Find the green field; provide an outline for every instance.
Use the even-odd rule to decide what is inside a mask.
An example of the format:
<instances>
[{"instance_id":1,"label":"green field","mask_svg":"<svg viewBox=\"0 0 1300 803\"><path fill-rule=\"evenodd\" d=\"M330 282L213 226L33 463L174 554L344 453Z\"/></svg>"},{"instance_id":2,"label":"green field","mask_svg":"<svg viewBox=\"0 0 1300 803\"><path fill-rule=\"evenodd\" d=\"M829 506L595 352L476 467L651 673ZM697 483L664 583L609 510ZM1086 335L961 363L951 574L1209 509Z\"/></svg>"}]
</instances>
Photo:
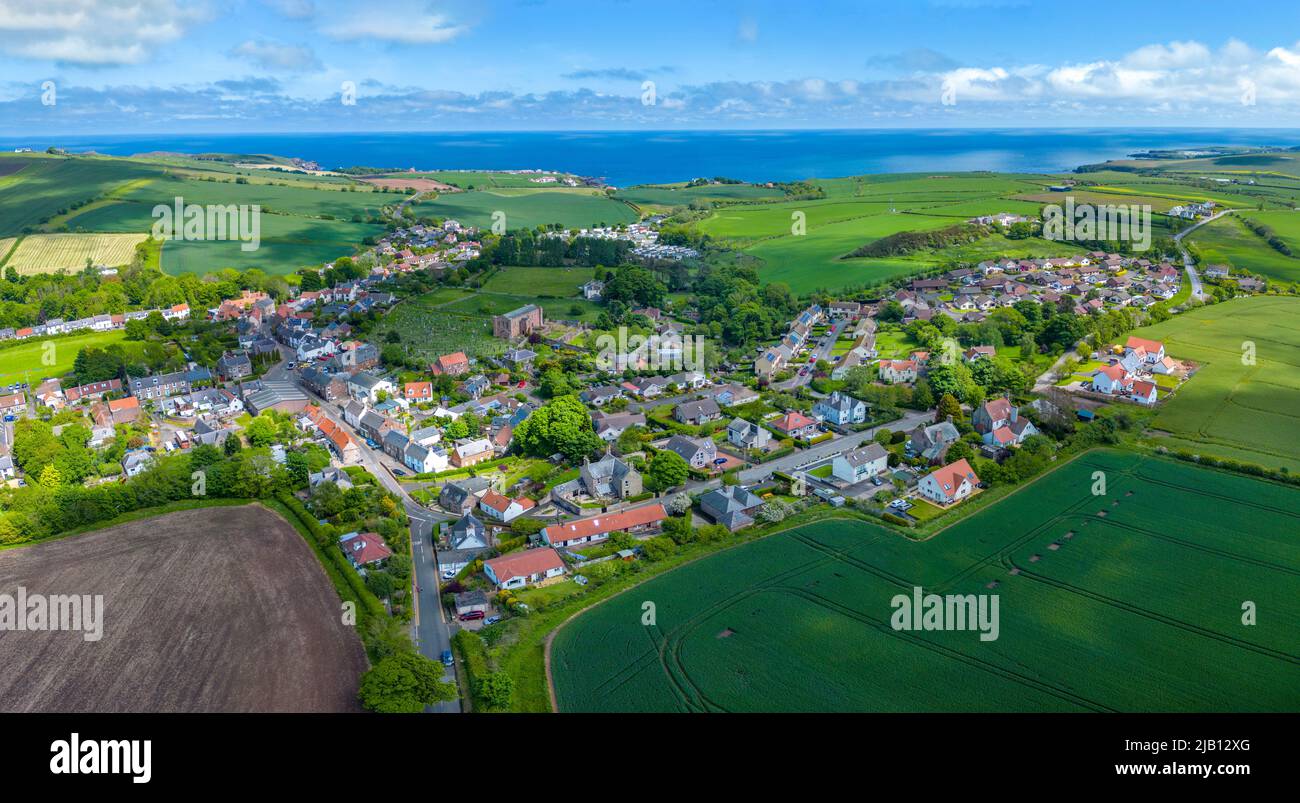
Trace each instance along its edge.
<instances>
[{"instance_id":1,"label":"green field","mask_svg":"<svg viewBox=\"0 0 1300 803\"><path fill-rule=\"evenodd\" d=\"M1279 252L1248 228L1234 215L1230 215L1205 225L1188 235L1188 241L1194 244L1203 263L1231 265L1238 272L1247 272L1287 281L1300 281L1300 258L1287 256ZM1262 213L1254 211L1245 213L1246 216L1273 227L1282 238L1289 241L1300 233L1295 226L1277 225L1275 216L1286 215L1300 216L1300 213ZM1280 223L1291 223L1290 219L1282 218ZM1294 243L1300 248L1300 237Z\"/></svg>"},{"instance_id":2,"label":"green field","mask_svg":"<svg viewBox=\"0 0 1300 803\"><path fill-rule=\"evenodd\" d=\"M1285 297L1259 297L1238 299L1178 315L1165 322L1135 331L1136 336L1165 341L1166 352L1176 358L1197 361L1202 367L1159 411L1151 426L1195 445L1167 444L1272 467L1300 471L1300 299ZM1254 343L1255 365L1243 364L1244 344Z\"/></svg>"},{"instance_id":3,"label":"green field","mask_svg":"<svg viewBox=\"0 0 1300 803\"><path fill-rule=\"evenodd\" d=\"M416 215L446 219L451 218L466 224L489 229L493 224L493 213L499 211L505 213L505 225L508 231L558 223L566 227L585 227L597 224L616 225L637 221L638 214L627 204L602 196L559 190L540 190L524 193L486 190L441 195L435 199L417 201L413 206Z\"/></svg>"},{"instance_id":4,"label":"green field","mask_svg":"<svg viewBox=\"0 0 1300 803\"><path fill-rule=\"evenodd\" d=\"M594 273L591 268L529 267L507 267L499 270L484 284L483 289L489 292L568 298L580 296L580 286L593 278Z\"/></svg>"},{"instance_id":5,"label":"green field","mask_svg":"<svg viewBox=\"0 0 1300 803\"><path fill-rule=\"evenodd\" d=\"M58 377L71 371L77 354L81 349L89 346L102 347L123 341L125 334L123 330L59 337L47 339L33 338L0 350L0 384L7 385L16 382L27 381L33 389L42 379ZM51 364L46 364L46 355L53 359Z\"/></svg>"},{"instance_id":6,"label":"green field","mask_svg":"<svg viewBox=\"0 0 1300 803\"><path fill-rule=\"evenodd\" d=\"M683 183L667 185L644 185L619 190L614 197L636 205L663 208L687 206L694 202L729 201L753 201L780 198L785 194L777 189L744 184L722 184L688 187Z\"/></svg>"},{"instance_id":7,"label":"green field","mask_svg":"<svg viewBox=\"0 0 1300 803\"><path fill-rule=\"evenodd\" d=\"M1092 452L919 544L860 520L828 520L787 531L693 562L613 597L563 626L552 643L551 666L559 710L584 712L701 711L1292 711L1300 709L1300 665L1295 634L1300 617L1300 490L1167 460L1116 452ZM910 593L915 585L937 594L998 594L999 637L982 642L974 631L894 631L892 597ZM1254 627L1241 623L1243 599L1255 603L1260 614ZM1096 470L1108 479L1104 497L1091 494ZM656 622L641 624L645 602L654 603Z\"/></svg>"},{"instance_id":8,"label":"green field","mask_svg":"<svg viewBox=\"0 0 1300 803\"><path fill-rule=\"evenodd\" d=\"M161 174L161 167L124 160L86 157L68 158L31 154L15 155L0 155L0 238L21 233L27 227L35 227L44 219L75 202L88 201L125 183Z\"/></svg>"}]
</instances>

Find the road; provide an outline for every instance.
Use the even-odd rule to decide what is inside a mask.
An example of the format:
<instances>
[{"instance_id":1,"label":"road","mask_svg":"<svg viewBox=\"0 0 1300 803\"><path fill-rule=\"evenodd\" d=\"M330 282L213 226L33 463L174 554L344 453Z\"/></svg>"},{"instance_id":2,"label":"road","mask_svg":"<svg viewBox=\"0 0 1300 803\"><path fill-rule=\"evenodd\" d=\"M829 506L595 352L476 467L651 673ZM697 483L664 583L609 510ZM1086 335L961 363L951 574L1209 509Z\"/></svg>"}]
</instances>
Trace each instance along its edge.
<instances>
[{"instance_id":1,"label":"road","mask_svg":"<svg viewBox=\"0 0 1300 803\"><path fill-rule=\"evenodd\" d=\"M830 325L826 335L822 335L823 345L813 350L809 357L800 362L790 364L790 369L794 371L794 375L786 381L772 384L773 389L785 391L794 389L811 382L814 374L810 367L818 360L833 361L831 355L839 335L848 325L848 320L839 320ZM809 368L806 374L801 373L803 368ZM807 361L812 358L812 362Z\"/></svg>"},{"instance_id":2,"label":"road","mask_svg":"<svg viewBox=\"0 0 1300 803\"><path fill-rule=\"evenodd\" d=\"M413 593L416 599L412 629L412 638L420 653L439 663L443 652L450 649L450 630L439 595L439 578L434 537L437 522L447 518L425 508L412 498L397 479L383 464L380 451L371 450L360 436L354 438L359 449L361 465L401 500L410 520L413 569ZM281 345L282 360L266 372L265 379L291 381L295 378L287 366L294 353ZM315 400L324 415L347 432L354 432L333 403ZM461 709L458 700L427 709L439 713L459 713ZM443 679L454 682L454 678L448 670Z\"/></svg>"},{"instance_id":3,"label":"road","mask_svg":"<svg viewBox=\"0 0 1300 803\"><path fill-rule=\"evenodd\" d=\"M830 458L837 454L857 448L874 437L879 429L886 428L892 431L909 431L919 424L933 422L934 410L927 411L910 411L901 418L874 428L831 440L760 465L740 471L738 476L741 483L747 484L757 482L768 476L775 471L788 472Z\"/></svg>"},{"instance_id":4,"label":"road","mask_svg":"<svg viewBox=\"0 0 1300 803\"><path fill-rule=\"evenodd\" d=\"M1175 234L1174 240L1182 255L1185 269L1191 286L1191 298L1201 300L1205 296L1199 275L1195 268L1195 263L1187 249L1182 246L1182 241L1185 236L1200 227L1235 211L1235 209L1225 209L1210 216Z\"/></svg>"}]
</instances>

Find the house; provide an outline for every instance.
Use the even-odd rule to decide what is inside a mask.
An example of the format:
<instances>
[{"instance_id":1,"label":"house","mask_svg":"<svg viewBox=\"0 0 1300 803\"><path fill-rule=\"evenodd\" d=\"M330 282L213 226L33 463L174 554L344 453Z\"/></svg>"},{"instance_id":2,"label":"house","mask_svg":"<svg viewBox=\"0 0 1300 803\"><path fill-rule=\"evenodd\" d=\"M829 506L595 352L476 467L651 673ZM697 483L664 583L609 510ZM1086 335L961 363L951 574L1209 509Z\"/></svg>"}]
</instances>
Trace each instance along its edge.
<instances>
[{"instance_id":1,"label":"house","mask_svg":"<svg viewBox=\"0 0 1300 803\"><path fill-rule=\"evenodd\" d=\"M0 397L0 415L8 416L12 415L16 416L25 414L27 410L27 404L25 394L21 392L9 394ZM138 409L138 401L136 405Z\"/></svg>"},{"instance_id":2,"label":"house","mask_svg":"<svg viewBox=\"0 0 1300 803\"><path fill-rule=\"evenodd\" d=\"M153 375L144 377L134 377L129 380L129 391L132 395L142 399L158 399L191 392L191 387L184 371L178 371L170 373Z\"/></svg>"},{"instance_id":3,"label":"house","mask_svg":"<svg viewBox=\"0 0 1300 803\"><path fill-rule=\"evenodd\" d=\"M537 354L533 351L528 349L510 349L500 356L500 361L515 370L525 371L530 369L533 362L536 358Z\"/></svg>"},{"instance_id":4,"label":"house","mask_svg":"<svg viewBox=\"0 0 1300 803\"><path fill-rule=\"evenodd\" d=\"M458 468L470 466L489 460L494 456L494 448L490 441L484 438L462 440L455 442L450 457L450 461L452 465Z\"/></svg>"},{"instance_id":5,"label":"house","mask_svg":"<svg viewBox=\"0 0 1300 803\"><path fill-rule=\"evenodd\" d=\"M489 538L485 525L471 513L467 513L458 520L452 524L449 530L449 544L454 549L480 549L487 548L490 544Z\"/></svg>"},{"instance_id":6,"label":"house","mask_svg":"<svg viewBox=\"0 0 1300 803\"><path fill-rule=\"evenodd\" d=\"M1116 363L1093 372L1092 377L1092 387L1097 392L1112 395L1122 394L1131 390L1134 381L1132 375L1120 364Z\"/></svg>"},{"instance_id":7,"label":"house","mask_svg":"<svg viewBox=\"0 0 1300 803\"><path fill-rule=\"evenodd\" d=\"M313 489L324 482L333 482L341 491L354 487L345 471L335 467L326 467L322 471L309 474L309 487Z\"/></svg>"},{"instance_id":8,"label":"house","mask_svg":"<svg viewBox=\"0 0 1300 803\"><path fill-rule=\"evenodd\" d=\"M640 413L618 413L610 414L598 412L592 415L592 419L596 435L606 442L614 442L628 429L634 426L645 426L647 422L645 415Z\"/></svg>"},{"instance_id":9,"label":"house","mask_svg":"<svg viewBox=\"0 0 1300 803\"><path fill-rule=\"evenodd\" d=\"M607 385L588 388L580 393L580 398L583 402L598 407L602 406L615 399L624 398L624 392L623 388L617 386Z\"/></svg>"},{"instance_id":10,"label":"house","mask_svg":"<svg viewBox=\"0 0 1300 803\"><path fill-rule=\"evenodd\" d=\"M134 477L140 474L146 470L152 462L153 456L151 452L140 450L127 452L124 456L121 463L124 474L128 477Z\"/></svg>"},{"instance_id":11,"label":"house","mask_svg":"<svg viewBox=\"0 0 1300 803\"><path fill-rule=\"evenodd\" d=\"M678 422L690 425L699 425L721 418L721 411L717 402L712 399L705 399L697 401L685 402L676 406L674 416Z\"/></svg>"},{"instance_id":12,"label":"house","mask_svg":"<svg viewBox=\"0 0 1300 803\"><path fill-rule=\"evenodd\" d=\"M604 282L592 280L580 286L584 298L588 300L600 300L604 287Z\"/></svg>"},{"instance_id":13,"label":"house","mask_svg":"<svg viewBox=\"0 0 1300 803\"><path fill-rule=\"evenodd\" d=\"M73 403L85 399L98 399L107 393L120 392L122 388L121 381L117 379L91 383L67 389L64 393L65 398L68 403Z\"/></svg>"},{"instance_id":14,"label":"house","mask_svg":"<svg viewBox=\"0 0 1300 803\"><path fill-rule=\"evenodd\" d=\"M421 444L409 440L402 452L401 459L404 465L419 474L434 473L446 470L449 465L450 459L445 451L435 446Z\"/></svg>"},{"instance_id":15,"label":"house","mask_svg":"<svg viewBox=\"0 0 1300 803\"><path fill-rule=\"evenodd\" d=\"M667 390L668 382L664 377L650 376L652 377L637 377L622 384L623 388L645 399L653 398L663 394Z\"/></svg>"},{"instance_id":16,"label":"house","mask_svg":"<svg viewBox=\"0 0 1300 803\"><path fill-rule=\"evenodd\" d=\"M852 451L836 455L832 462L832 475L841 481L852 484L864 481L885 472L888 465L888 452L880 444L873 442Z\"/></svg>"},{"instance_id":17,"label":"house","mask_svg":"<svg viewBox=\"0 0 1300 803\"><path fill-rule=\"evenodd\" d=\"M818 400L812 409L813 415L818 417L822 420L841 426L865 423L868 407L866 403L839 391L834 391L827 398Z\"/></svg>"},{"instance_id":18,"label":"house","mask_svg":"<svg viewBox=\"0 0 1300 803\"><path fill-rule=\"evenodd\" d=\"M790 349L784 345L778 345L764 351L754 362L754 374L761 378L770 380L776 373L783 369L790 359L791 353Z\"/></svg>"},{"instance_id":19,"label":"house","mask_svg":"<svg viewBox=\"0 0 1300 803\"><path fill-rule=\"evenodd\" d=\"M668 516L662 505L657 503L616 513L547 526L541 532L542 539L548 544L555 547L568 548L607 539L612 532L640 533L655 528Z\"/></svg>"},{"instance_id":20,"label":"house","mask_svg":"<svg viewBox=\"0 0 1300 803\"><path fill-rule=\"evenodd\" d=\"M468 358L462 351L440 356L431 365L431 372L436 375L458 376L468 373L470 367Z\"/></svg>"},{"instance_id":21,"label":"house","mask_svg":"<svg viewBox=\"0 0 1300 803\"><path fill-rule=\"evenodd\" d=\"M735 418L728 424L727 433L728 441L733 445L743 449L765 449L770 442L772 437L771 432L765 428L741 418Z\"/></svg>"},{"instance_id":22,"label":"house","mask_svg":"<svg viewBox=\"0 0 1300 803\"><path fill-rule=\"evenodd\" d=\"M551 548L537 548L504 555L484 562L484 572L498 589L516 589L564 575L564 564L557 552Z\"/></svg>"},{"instance_id":23,"label":"house","mask_svg":"<svg viewBox=\"0 0 1300 803\"><path fill-rule=\"evenodd\" d=\"M754 523L753 514L763 505L763 499L738 485L713 489L700 497L700 506L702 511L717 524L723 525L733 532Z\"/></svg>"},{"instance_id":24,"label":"house","mask_svg":"<svg viewBox=\"0 0 1300 803\"><path fill-rule=\"evenodd\" d=\"M643 489L643 479L639 472L627 463L606 452L605 457L593 464L586 458L580 470L579 481L590 497L605 498L624 499L641 494Z\"/></svg>"},{"instance_id":25,"label":"house","mask_svg":"<svg viewBox=\"0 0 1300 803\"><path fill-rule=\"evenodd\" d=\"M480 373L465 380L462 386L465 393L473 399L477 400L486 392L491 388L491 381L485 376Z\"/></svg>"},{"instance_id":26,"label":"house","mask_svg":"<svg viewBox=\"0 0 1300 803\"><path fill-rule=\"evenodd\" d=\"M1151 405L1155 404L1158 398L1157 386L1153 382L1139 380L1133 382L1132 388L1129 397L1131 400L1144 405Z\"/></svg>"},{"instance_id":27,"label":"house","mask_svg":"<svg viewBox=\"0 0 1300 803\"><path fill-rule=\"evenodd\" d=\"M942 461L949 446L960 438L960 434L953 422L945 421L934 424L917 426L910 434L905 451L911 456L923 458L932 464Z\"/></svg>"},{"instance_id":28,"label":"house","mask_svg":"<svg viewBox=\"0 0 1300 803\"><path fill-rule=\"evenodd\" d=\"M544 324L544 316L541 307L533 304L529 304L502 315L493 316L493 335L498 338L511 340L528 335L537 330L541 329Z\"/></svg>"},{"instance_id":29,"label":"house","mask_svg":"<svg viewBox=\"0 0 1300 803\"><path fill-rule=\"evenodd\" d=\"M403 385L403 397L406 401L416 403L432 401L433 397L433 387L431 382L424 381L420 382L408 382Z\"/></svg>"},{"instance_id":30,"label":"house","mask_svg":"<svg viewBox=\"0 0 1300 803\"><path fill-rule=\"evenodd\" d=\"M791 411L772 421L771 427L783 436L803 440L809 440L818 434L818 425L815 420L797 411Z\"/></svg>"},{"instance_id":31,"label":"house","mask_svg":"<svg viewBox=\"0 0 1300 803\"><path fill-rule=\"evenodd\" d=\"M694 439L681 435L673 435L663 447L678 454L693 468L700 470L711 468L713 463L717 456L716 444L710 438Z\"/></svg>"},{"instance_id":32,"label":"house","mask_svg":"<svg viewBox=\"0 0 1300 803\"><path fill-rule=\"evenodd\" d=\"M881 381L888 384L905 383L912 383L917 379L918 371L918 364L913 360L883 360L878 363L878 373Z\"/></svg>"},{"instance_id":33,"label":"house","mask_svg":"<svg viewBox=\"0 0 1300 803\"><path fill-rule=\"evenodd\" d=\"M974 493L980 481L966 459L962 459L939 468L922 478L918 484L918 491L922 496L939 505L944 506L958 502Z\"/></svg>"},{"instance_id":34,"label":"house","mask_svg":"<svg viewBox=\"0 0 1300 803\"><path fill-rule=\"evenodd\" d=\"M339 537L339 546L354 568L361 569L367 566L373 566L381 564L392 556L392 552L379 534L371 532L365 533L352 532Z\"/></svg>"},{"instance_id":35,"label":"house","mask_svg":"<svg viewBox=\"0 0 1300 803\"><path fill-rule=\"evenodd\" d=\"M334 401L342 398L348 395L347 384L344 376L332 374L327 371L312 366L302 370L299 377L302 384L314 394L327 401Z\"/></svg>"},{"instance_id":36,"label":"house","mask_svg":"<svg viewBox=\"0 0 1300 803\"><path fill-rule=\"evenodd\" d=\"M743 405L758 399L761 395L756 391L743 385L727 384L712 389L711 396L723 407L731 407Z\"/></svg>"},{"instance_id":37,"label":"house","mask_svg":"<svg viewBox=\"0 0 1300 803\"><path fill-rule=\"evenodd\" d=\"M348 393L356 400L372 404L378 401L380 394L391 396L395 394L395 387L391 381L362 370L348 380Z\"/></svg>"},{"instance_id":38,"label":"house","mask_svg":"<svg viewBox=\"0 0 1300 803\"><path fill-rule=\"evenodd\" d=\"M482 477L471 477L466 479L450 481L445 483L439 495L438 504L445 510L452 513L462 515L468 514L477 504L479 496L486 492L491 486L490 480Z\"/></svg>"},{"instance_id":39,"label":"house","mask_svg":"<svg viewBox=\"0 0 1300 803\"><path fill-rule=\"evenodd\" d=\"M973 363L982 359L992 359L996 354L996 348L993 346L987 346L981 345L972 347L963 352L963 358L966 363Z\"/></svg>"},{"instance_id":40,"label":"house","mask_svg":"<svg viewBox=\"0 0 1300 803\"><path fill-rule=\"evenodd\" d=\"M138 397L130 396L120 399L107 401L107 410L111 421L114 425L134 422L140 418L141 410ZM0 405L4 404L0 400Z\"/></svg>"},{"instance_id":41,"label":"house","mask_svg":"<svg viewBox=\"0 0 1300 803\"><path fill-rule=\"evenodd\" d=\"M217 370L222 379L228 381L237 380L252 374L252 364L248 354L241 352L225 352L217 362Z\"/></svg>"},{"instance_id":42,"label":"house","mask_svg":"<svg viewBox=\"0 0 1300 803\"><path fill-rule=\"evenodd\" d=\"M531 499L524 497L513 499L505 496L493 490L489 490L479 499L478 506L486 517L504 523L508 523L534 507L536 503Z\"/></svg>"},{"instance_id":43,"label":"house","mask_svg":"<svg viewBox=\"0 0 1300 803\"><path fill-rule=\"evenodd\" d=\"M1005 397L999 397L985 402L974 410L971 417L973 428L982 436L984 443L1006 447L1022 443L1024 439L1038 432L1035 426L1026 418L1019 414L1019 409Z\"/></svg>"},{"instance_id":44,"label":"house","mask_svg":"<svg viewBox=\"0 0 1300 803\"><path fill-rule=\"evenodd\" d=\"M1166 356L1163 342L1130 336L1125 345L1126 352L1139 352L1146 363L1153 364L1161 362Z\"/></svg>"}]
</instances>

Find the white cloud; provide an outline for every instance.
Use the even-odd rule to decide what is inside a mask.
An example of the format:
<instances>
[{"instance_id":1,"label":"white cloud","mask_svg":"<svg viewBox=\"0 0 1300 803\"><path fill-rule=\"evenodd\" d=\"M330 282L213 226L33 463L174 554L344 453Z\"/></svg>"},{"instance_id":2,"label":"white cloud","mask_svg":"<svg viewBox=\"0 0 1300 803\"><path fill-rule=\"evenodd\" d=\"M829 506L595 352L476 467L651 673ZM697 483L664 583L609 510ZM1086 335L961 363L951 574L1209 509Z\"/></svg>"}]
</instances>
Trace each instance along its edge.
<instances>
[{"instance_id":1,"label":"white cloud","mask_svg":"<svg viewBox=\"0 0 1300 803\"><path fill-rule=\"evenodd\" d=\"M400 44L416 45L423 44L440 44L451 40L470 30L468 25L456 23L446 15L431 9L421 10L405 7L390 6L383 9L371 6L346 19L330 23L322 27L322 32L335 39L346 41L368 39Z\"/></svg>"},{"instance_id":2,"label":"white cloud","mask_svg":"<svg viewBox=\"0 0 1300 803\"><path fill-rule=\"evenodd\" d=\"M24 0L0 0L0 51L21 58L90 65L117 65L141 63L159 47L180 38L192 26L208 18L204 3L187 3L185 8L175 0L48 0L39 4Z\"/></svg>"},{"instance_id":3,"label":"white cloud","mask_svg":"<svg viewBox=\"0 0 1300 803\"><path fill-rule=\"evenodd\" d=\"M295 72L316 69L321 66L312 49L304 45L296 45L262 39L244 41L229 51L231 55L248 61L267 70Z\"/></svg>"}]
</instances>

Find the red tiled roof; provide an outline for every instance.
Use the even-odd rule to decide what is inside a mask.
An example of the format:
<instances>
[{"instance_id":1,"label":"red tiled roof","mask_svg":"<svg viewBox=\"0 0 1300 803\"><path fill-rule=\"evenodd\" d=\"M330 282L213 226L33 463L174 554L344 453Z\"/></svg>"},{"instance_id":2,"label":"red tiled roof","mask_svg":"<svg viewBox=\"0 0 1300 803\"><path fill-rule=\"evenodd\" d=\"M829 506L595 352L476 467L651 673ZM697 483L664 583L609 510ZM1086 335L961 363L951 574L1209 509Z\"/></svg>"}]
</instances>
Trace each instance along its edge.
<instances>
[{"instance_id":1,"label":"red tiled roof","mask_svg":"<svg viewBox=\"0 0 1300 803\"><path fill-rule=\"evenodd\" d=\"M363 565L387 559L392 556L392 552L379 534L371 532L369 533L362 533L351 538L342 544L344 552L355 562Z\"/></svg>"},{"instance_id":2,"label":"red tiled roof","mask_svg":"<svg viewBox=\"0 0 1300 803\"><path fill-rule=\"evenodd\" d=\"M1162 342L1156 341L1130 336L1125 344L1127 348L1135 349L1140 348L1149 353L1158 353L1163 347Z\"/></svg>"},{"instance_id":3,"label":"red tiled roof","mask_svg":"<svg viewBox=\"0 0 1300 803\"><path fill-rule=\"evenodd\" d=\"M653 504L608 515L579 520L563 524L552 525L543 529L543 537L550 543L564 543L585 537L623 530L660 521L668 516L662 504Z\"/></svg>"},{"instance_id":4,"label":"red tiled roof","mask_svg":"<svg viewBox=\"0 0 1300 803\"><path fill-rule=\"evenodd\" d=\"M946 497L952 497L963 480L969 480L972 485L978 484L979 479L965 458L937 469L929 475L937 481L940 489Z\"/></svg>"},{"instance_id":5,"label":"red tiled roof","mask_svg":"<svg viewBox=\"0 0 1300 803\"><path fill-rule=\"evenodd\" d=\"M554 548L545 547L504 555L485 562L485 566L490 567L499 584L516 577L529 577L536 574L542 574L549 570L563 567L563 562Z\"/></svg>"}]
</instances>

